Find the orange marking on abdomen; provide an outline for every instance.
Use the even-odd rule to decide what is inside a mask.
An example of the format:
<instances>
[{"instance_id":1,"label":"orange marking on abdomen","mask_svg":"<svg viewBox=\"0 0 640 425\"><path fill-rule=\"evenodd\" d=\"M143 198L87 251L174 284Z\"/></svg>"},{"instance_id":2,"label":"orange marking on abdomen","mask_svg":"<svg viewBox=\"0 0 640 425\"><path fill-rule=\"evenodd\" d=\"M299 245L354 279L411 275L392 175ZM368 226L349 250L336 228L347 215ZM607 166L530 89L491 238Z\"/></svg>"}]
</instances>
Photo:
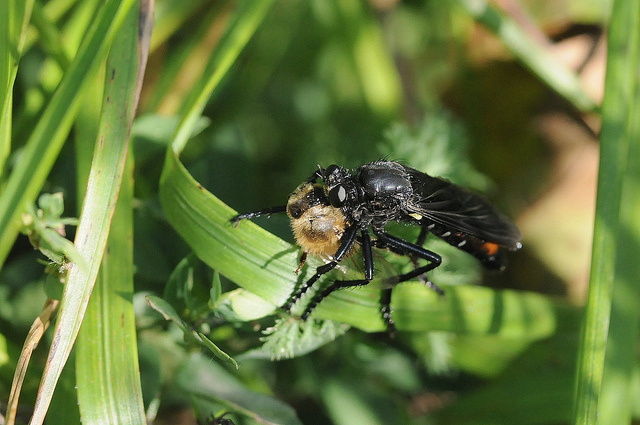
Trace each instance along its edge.
<instances>
[{"instance_id":1,"label":"orange marking on abdomen","mask_svg":"<svg viewBox=\"0 0 640 425\"><path fill-rule=\"evenodd\" d=\"M488 256L492 256L498 252L500 246L497 244L490 242L486 242L482 244L480 248L487 253Z\"/></svg>"}]
</instances>

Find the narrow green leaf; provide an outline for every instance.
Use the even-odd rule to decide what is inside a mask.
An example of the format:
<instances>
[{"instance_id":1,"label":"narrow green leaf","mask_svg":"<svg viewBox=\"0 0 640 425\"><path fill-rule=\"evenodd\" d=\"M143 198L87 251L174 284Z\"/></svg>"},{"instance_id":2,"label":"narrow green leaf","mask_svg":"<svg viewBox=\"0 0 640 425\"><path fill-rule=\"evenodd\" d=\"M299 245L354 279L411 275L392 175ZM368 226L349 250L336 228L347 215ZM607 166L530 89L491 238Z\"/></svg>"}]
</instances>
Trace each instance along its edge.
<instances>
[{"instance_id":1,"label":"narrow green leaf","mask_svg":"<svg viewBox=\"0 0 640 425\"><path fill-rule=\"evenodd\" d=\"M78 399L83 424L142 424L146 422L142 399L135 322L132 300L133 290L133 220L132 213L133 187L132 188L133 161L127 161L126 177L121 189L107 245L107 252L104 256L97 281L92 294L77 342L76 369Z\"/></svg>"},{"instance_id":2,"label":"narrow green leaf","mask_svg":"<svg viewBox=\"0 0 640 425\"><path fill-rule=\"evenodd\" d=\"M78 57L83 57L89 45L94 48L93 54L101 54L108 46L92 39L101 32L101 39L109 40L120 25L127 21L127 28L118 32L119 42L113 44L107 65L104 102L99 134L82 212L76 236L76 247L89 266L86 270L71 264L49 356L38 393L32 423L40 425L43 421L61 371L75 342L102 260L124 172L129 135L135 111L139 77L144 71L144 61L138 58L138 8L132 8L139 3L133 0L120 2L107 2L104 7L88 43ZM124 414L132 418L139 416L140 411L134 404L140 400L139 394L130 401L132 408L126 409ZM132 386L131 391L139 393L139 387ZM90 56L92 62L97 62L98 56ZM80 97L74 96L73 102L78 103ZM63 81L72 73L73 65ZM147 46L140 46L140 51L144 52ZM124 303L123 308L132 308ZM107 24L103 19L111 19Z\"/></svg>"},{"instance_id":3,"label":"narrow green leaf","mask_svg":"<svg viewBox=\"0 0 640 425\"><path fill-rule=\"evenodd\" d=\"M608 41L607 73L602 111L603 119L600 143L601 148L591 273L587 306L576 377L577 381L574 424L615 423L629 423L631 404L629 398L630 376L629 368L636 360L636 352L638 321L637 303L640 278L637 263L640 253L637 213L640 206L640 177L637 172L640 165L640 51L640 9L634 0L615 0L613 6ZM606 395L602 393L605 358L612 308L612 293L616 292L616 327L609 365L612 383L621 375L625 375L618 389L608 386ZM606 419L598 419L605 399L609 401L617 393L622 399L615 397L615 408L624 410L611 416L611 409ZM629 329L619 327L629 325Z\"/></svg>"},{"instance_id":4,"label":"narrow green leaf","mask_svg":"<svg viewBox=\"0 0 640 425\"><path fill-rule=\"evenodd\" d=\"M26 205L34 201L52 166L66 138L81 99L82 87L94 67L106 57L107 49L126 13L131 7L133 0L123 0L106 2L90 28L78 53L32 132L25 146L24 151L8 179L6 188L0 196L0 266L4 261L21 227L20 216Z\"/></svg>"},{"instance_id":5,"label":"narrow green leaf","mask_svg":"<svg viewBox=\"0 0 640 425\"><path fill-rule=\"evenodd\" d=\"M171 304L167 302L163 299L152 295L145 296L147 302L152 308L163 316L165 320L175 322L178 326L184 332L188 332L189 328L187 324L182 320L180 316L176 311Z\"/></svg>"},{"instance_id":6,"label":"narrow green leaf","mask_svg":"<svg viewBox=\"0 0 640 425\"><path fill-rule=\"evenodd\" d=\"M201 339L202 343L217 357L225 362L232 364L237 370L239 366L237 362L233 358L223 351L204 334L200 332L196 333Z\"/></svg>"},{"instance_id":7,"label":"narrow green leaf","mask_svg":"<svg viewBox=\"0 0 640 425\"><path fill-rule=\"evenodd\" d=\"M209 350L217 357L225 362L232 364L237 370L238 364L234 359L223 351L204 334L193 330L187 324L170 304L161 298L150 295L145 297L148 304L155 310L163 316L166 320L174 322L184 333L186 338L196 342Z\"/></svg>"},{"instance_id":8,"label":"narrow green leaf","mask_svg":"<svg viewBox=\"0 0 640 425\"><path fill-rule=\"evenodd\" d=\"M11 131L13 91L19 60L23 49L26 30L34 4L34 0L18 1L7 0L0 2L0 181L4 180L4 168L11 149Z\"/></svg>"},{"instance_id":9,"label":"narrow green leaf","mask_svg":"<svg viewBox=\"0 0 640 425\"><path fill-rule=\"evenodd\" d=\"M83 424L146 424L142 397L134 313L132 300L133 296L133 158L129 155L107 243L106 251L79 336L76 363L76 370L79 405ZM141 86L139 77L144 71L146 59L143 53L148 47L148 41L138 35L151 31L153 10L149 10L149 2L141 2L140 6L131 9L110 50L106 68L109 79L105 88L105 103L102 113L107 126L116 128L124 127L120 136L125 147L133 118L137 95Z\"/></svg>"},{"instance_id":10,"label":"narrow green leaf","mask_svg":"<svg viewBox=\"0 0 640 425\"><path fill-rule=\"evenodd\" d=\"M181 121L175 134L172 144L173 151L177 153L181 152L200 117L202 112L212 93L216 89L254 33L274 1L270 0L257 1L241 0L239 2L232 21L217 46L206 66L204 72L204 76L192 90L184 103L180 114Z\"/></svg>"},{"instance_id":11,"label":"narrow green leaf","mask_svg":"<svg viewBox=\"0 0 640 425\"><path fill-rule=\"evenodd\" d=\"M638 216L640 205L640 35L626 26L633 25L636 29L640 24L640 9L631 2L618 0L611 25L626 27L616 37L628 37L628 52L617 50L619 46L617 40L611 44L609 55L623 56L617 59L618 65L626 67L624 85L621 89L628 93L625 138L628 142L627 165L623 172L617 252L609 332L606 351L598 424L614 424L631 423L632 417L637 419L637 393L633 392L634 380L637 376L638 355L637 350L640 331L640 270L637 266L637 261L640 256L640 223ZM604 133L604 126L601 141L610 144L621 143L614 132ZM627 9L632 16L624 16ZM607 115L607 120L615 117Z\"/></svg>"}]
</instances>

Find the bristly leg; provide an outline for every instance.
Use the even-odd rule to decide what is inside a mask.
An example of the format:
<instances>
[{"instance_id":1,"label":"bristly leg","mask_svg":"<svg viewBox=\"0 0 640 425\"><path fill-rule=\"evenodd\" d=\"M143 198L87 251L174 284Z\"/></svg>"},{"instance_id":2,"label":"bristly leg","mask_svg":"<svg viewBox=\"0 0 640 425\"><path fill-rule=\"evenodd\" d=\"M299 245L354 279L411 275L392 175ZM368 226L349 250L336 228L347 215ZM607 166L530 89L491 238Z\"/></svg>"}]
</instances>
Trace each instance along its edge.
<instances>
[{"instance_id":1,"label":"bristly leg","mask_svg":"<svg viewBox=\"0 0 640 425\"><path fill-rule=\"evenodd\" d=\"M317 268L316 273L301 286L291 297L286 304L282 307L285 311L290 312L291 308L314 283L323 275L327 273L336 267L349 252L355 241L357 232L357 227L351 227L346 229L341 241L340 245L333 257L332 261Z\"/></svg>"},{"instance_id":2,"label":"bristly leg","mask_svg":"<svg viewBox=\"0 0 640 425\"><path fill-rule=\"evenodd\" d=\"M343 281L337 280L313 297L302 315L302 319L306 320L321 301L335 291L341 289L367 285L373 278L374 268L371 246L387 248L401 255L413 256L428 261L426 265L419 267L408 273L402 274L384 279L390 286L383 291L381 298L381 313L391 336L396 332L395 324L392 318L392 314L390 305L392 290L396 284L424 275L441 264L441 259L439 255L407 241L383 232L374 232L378 239L371 241L368 234L365 230L361 234L362 251L365 269L365 279ZM427 280L427 284L439 294L445 294L440 288ZM305 292L310 287L307 281Z\"/></svg>"},{"instance_id":3,"label":"bristly leg","mask_svg":"<svg viewBox=\"0 0 640 425\"><path fill-rule=\"evenodd\" d=\"M429 279L425 273L416 277L419 281L440 295L444 295L444 291L431 281ZM415 244L417 246L421 247L425 244L426 239L430 232L427 227L421 226L420 232ZM419 258L414 255L408 255L415 269L417 269L419 264Z\"/></svg>"},{"instance_id":4,"label":"bristly leg","mask_svg":"<svg viewBox=\"0 0 640 425\"><path fill-rule=\"evenodd\" d=\"M374 267L373 256L371 248L371 242L370 237L367 231L363 230L361 233L361 239L365 279L358 280L346 280L348 281L337 280L314 296L307 306L301 318L305 321L318 304L329 295L336 290L345 288L368 285L374 276Z\"/></svg>"},{"instance_id":5,"label":"bristly leg","mask_svg":"<svg viewBox=\"0 0 640 425\"><path fill-rule=\"evenodd\" d=\"M299 259L299 264L297 268L296 268L294 272L297 276L306 262L308 254L305 250L301 255Z\"/></svg>"},{"instance_id":6,"label":"bristly leg","mask_svg":"<svg viewBox=\"0 0 640 425\"><path fill-rule=\"evenodd\" d=\"M438 267L442 263L442 258L437 254L422 247L397 237L391 235L385 232L380 232L375 234L380 240L395 252L399 252L409 256L413 255L430 263L423 266L419 267L410 272L399 275L390 279L393 285L424 275L428 272ZM436 291L439 295L443 295L444 291L427 278L425 282L427 286Z\"/></svg>"},{"instance_id":7,"label":"bristly leg","mask_svg":"<svg viewBox=\"0 0 640 425\"><path fill-rule=\"evenodd\" d=\"M241 220L249 219L253 219L262 216L286 212L286 204L281 206L277 206L256 211L237 215L231 219L231 223L236 227Z\"/></svg>"}]
</instances>

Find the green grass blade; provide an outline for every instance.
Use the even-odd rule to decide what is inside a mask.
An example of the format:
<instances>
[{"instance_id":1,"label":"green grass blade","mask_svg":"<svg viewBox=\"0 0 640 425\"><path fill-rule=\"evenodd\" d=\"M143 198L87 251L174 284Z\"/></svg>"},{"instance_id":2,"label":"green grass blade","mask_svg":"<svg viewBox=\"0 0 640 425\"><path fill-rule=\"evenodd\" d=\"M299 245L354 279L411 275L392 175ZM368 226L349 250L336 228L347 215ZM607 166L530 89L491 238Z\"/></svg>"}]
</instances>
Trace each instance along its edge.
<instances>
[{"instance_id":1,"label":"green grass blade","mask_svg":"<svg viewBox=\"0 0 640 425\"><path fill-rule=\"evenodd\" d=\"M193 56L199 57L209 50L214 51L216 46L208 47L211 43L208 39L211 30L225 22L229 12L223 7L229 8L228 4L224 5L219 3L211 5L198 23L191 28L192 37L183 41L175 48L168 52L161 74L153 90L153 96L147 103L147 109L152 110L168 110L177 109L181 98L176 95L176 76L183 75L190 75L196 85L201 71L199 67L194 69ZM167 108L166 101L168 95L175 100L176 106L172 108ZM178 16L164 19L188 18L180 15L183 10L173 10ZM157 32L151 42L156 41ZM200 66L205 66L204 60ZM181 79L185 77L177 77Z\"/></svg>"},{"instance_id":2,"label":"green grass blade","mask_svg":"<svg viewBox=\"0 0 640 425\"><path fill-rule=\"evenodd\" d=\"M207 64L203 73L205 77L201 79L198 85L194 86L184 103L180 114L181 122L176 131L172 145L174 152L180 153L184 147L193 131L194 127L197 123L206 104L213 93L236 60L240 53L263 20L274 0L266 0L257 2L244 0L239 3L233 19Z\"/></svg>"},{"instance_id":3,"label":"green grass blade","mask_svg":"<svg viewBox=\"0 0 640 425\"><path fill-rule=\"evenodd\" d=\"M16 59L14 53L12 31L14 23L14 2L8 1L2 1L0 4L0 115L0 177L3 173L5 164L11 148L11 121L12 115L11 110L13 87L13 78Z\"/></svg>"},{"instance_id":4,"label":"green grass blade","mask_svg":"<svg viewBox=\"0 0 640 425\"><path fill-rule=\"evenodd\" d=\"M44 12L43 7L38 3L34 6L32 20L33 26L38 30L39 38L39 43L46 54L54 60L62 70L66 70L69 66L71 59L65 51L65 47L64 38L60 32L55 22L49 19Z\"/></svg>"},{"instance_id":5,"label":"green grass blade","mask_svg":"<svg viewBox=\"0 0 640 425\"><path fill-rule=\"evenodd\" d=\"M479 22L486 26L498 36L509 50L528 68L546 84L580 110L587 112L596 110L597 106L593 99L584 91L578 78L575 73L558 61L549 49L534 40L512 19L501 13L486 1L466 0L458 0L461 5Z\"/></svg>"},{"instance_id":6,"label":"green grass blade","mask_svg":"<svg viewBox=\"0 0 640 425\"><path fill-rule=\"evenodd\" d=\"M55 2L48 2L42 7L41 14L48 23L39 22L41 26L52 28L49 32L51 38L58 38L57 42L49 40L47 43L38 43L48 57L42 64L37 84L30 86L23 95L28 100L20 111L20 115L16 116L14 121L13 135L20 135L18 142L23 143L29 137L54 93L65 74L61 69L57 62L69 63L79 51L79 46L87 39L88 29L93 22L100 9L99 0L84 0L66 14L63 18L58 14L66 11L56 10ZM42 33L38 33L36 37L35 23L28 28L30 31L25 42L25 51L29 50L31 44L42 37ZM54 50L63 49L65 58L62 62L54 59L57 53L47 49L51 44L55 46ZM84 87L92 85L85 80Z\"/></svg>"},{"instance_id":7,"label":"green grass blade","mask_svg":"<svg viewBox=\"0 0 640 425\"><path fill-rule=\"evenodd\" d=\"M7 0L0 2L0 182L3 178L4 168L11 149L11 130L13 89L17 71L19 58L22 52L27 26L35 0L19 1Z\"/></svg>"},{"instance_id":8,"label":"green grass blade","mask_svg":"<svg viewBox=\"0 0 640 425\"><path fill-rule=\"evenodd\" d=\"M77 342L76 371L79 405L83 424L144 424L145 420L138 363L135 321L132 302L133 288L133 251L132 240L133 236L132 209L132 161L127 161L126 171L115 212L107 245L107 253L103 258L99 275L91 297Z\"/></svg>"},{"instance_id":9,"label":"green grass blade","mask_svg":"<svg viewBox=\"0 0 640 425\"><path fill-rule=\"evenodd\" d=\"M83 269L72 263L64 292L51 348L38 394L32 424L41 424L43 420L60 373L68 357L80 327L101 263L123 175L130 131L136 106L139 74L144 72L144 62L138 62L138 29L136 0L118 4L115 20L129 27L118 30L117 43L113 43L107 64L104 103L101 117L100 128L85 198L76 237L76 247L89 266ZM113 394L117 389L113 382L107 382L102 375L103 386L93 389L94 382L83 389L83 395L89 402L87 409L104 409L98 413L94 410L85 410L82 414L94 419L105 411L117 414L121 413L132 423L143 423L140 408L140 391L135 382L119 383L119 385L133 385L129 390L128 408L119 413L120 406L108 405L126 394ZM123 369L116 371L112 369L100 371L113 380L113 373L126 380L137 375L136 371L124 368L135 367L135 360L129 353L117 358L98 351L106 347L103 340L97 342L97 349L84 352L89 357L104 355L114 361L111 366L120 365ZM96 394L91 391L104 391L114 397L102 401L104 405L90 406L96 399ZM118 328L122 327L120 313L115 319L111 317L107 322ZM121 333L121 341L132 345L131 336ZM119 308L130 310L131 304L121 299ZM133 326L129 311L128 330ZM107 348L123 350L123 346L110 346ZM140 46L140 50L145 51L149 46ZM109 308L108 312L112 314L116 312ZM112 255L127 255L123 252ZM120 297L119 293L110 296ZM108 307L116 308L114 303Z\"/></svg>"},{"instance_id":10,"label":"green grass blade","mask_svg":"<svg viewBox=\"0 0 640 425\"><path fill-rule=\"evenodd\" d=\"M0 266L4 261L21 227L20 215L26 205L33 202L44 182L68 134L80 101L82 89L87 77L98 63L106 57L107 49L126 12L131 6L133 0L106 2L89 31L81 48L33 130L20 159L11 173L4 192L0 196Z\"/></svg>"},{"instance_id":11,"label":"green grass blade","mask_svg":"<svg viewBox=\"0 0 640 425\"><path fill-rule=\"evenodd\" d=\"M76 370L79 406L84 424L142 424L146 422L142 398L134 314L132 301L133 291L133 221L132 209L133 195L133 159L129 156L110 230L106 253L103 258L98 277L87 310L79 336L76 360ZM109 114L110 125L116 126L127 111L127 104L136 92L137 69L128 65L138 63L138 14L134 9L114 40L106 70L113 70L123 79L115 81L104 94L114 99L121 97L128 100L114 103L113 109L105 107L104 112Z\"/></svg>"},{"instance_id":12,"label":"green grass blade","mask_svg":"<svg viewBox=\"0 0 640 425\"><path fill-rule=\"evenodd\" d=\"M638 71L640 67L640 35L637 30L640 25L640 11L636 2L628 0L615 0L610 24L606 82L602 111L603 115L599 174L590 286L584 327L577 371L576 401L574 415L574 424L592 424L596 422L602 404L600 400L614 284L616 288L616 294L624 294L623 299L635 297L639 280L637 262L639 256L637 211L640 207L638 195L638 178L640 130L638 126L640 82ZM633 328L626 331L629 342L615 348L614 357L623 346L635 353L637 333L632 330L637 326L637 310L628 311L637 300L630 303L625 302L619 306L619 315L632 314ZM615 329L615 336L618 340L625 331ZM622 390L627 391L629 381L625 380ZM616 327L624 326L624 322L617 321ZM618 368L622 365L610 364L611 368ZM632 374L622 371L629 379ZM625 423L616 421L599 423ZM619 408L617 399L615 409Z\"/></svg>"}]
</instances>

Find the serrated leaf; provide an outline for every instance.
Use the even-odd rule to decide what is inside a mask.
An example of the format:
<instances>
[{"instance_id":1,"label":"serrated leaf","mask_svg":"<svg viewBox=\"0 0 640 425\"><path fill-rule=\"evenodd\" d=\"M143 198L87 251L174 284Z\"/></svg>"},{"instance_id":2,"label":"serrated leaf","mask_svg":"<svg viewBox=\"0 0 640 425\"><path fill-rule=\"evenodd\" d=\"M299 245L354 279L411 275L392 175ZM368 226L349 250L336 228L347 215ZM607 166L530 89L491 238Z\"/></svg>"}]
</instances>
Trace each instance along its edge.
<instances>
[{"instance_id":1,"label":"serrated leaf","mask_svg":"<svg viewBox=\"0 0 640 425\"><path fill-rule=\"evenodd\" d=\"M269 328L264 332L266 336L262 338L263 344L260 348L251 350L237 357L239 361L252 359L279 360L293 358L307 354L333 341L348 330L349 326L328 320L320 322L309 321L305 322L293 319L279 319L273 327Z\"/></svg>"}]
</instances>

